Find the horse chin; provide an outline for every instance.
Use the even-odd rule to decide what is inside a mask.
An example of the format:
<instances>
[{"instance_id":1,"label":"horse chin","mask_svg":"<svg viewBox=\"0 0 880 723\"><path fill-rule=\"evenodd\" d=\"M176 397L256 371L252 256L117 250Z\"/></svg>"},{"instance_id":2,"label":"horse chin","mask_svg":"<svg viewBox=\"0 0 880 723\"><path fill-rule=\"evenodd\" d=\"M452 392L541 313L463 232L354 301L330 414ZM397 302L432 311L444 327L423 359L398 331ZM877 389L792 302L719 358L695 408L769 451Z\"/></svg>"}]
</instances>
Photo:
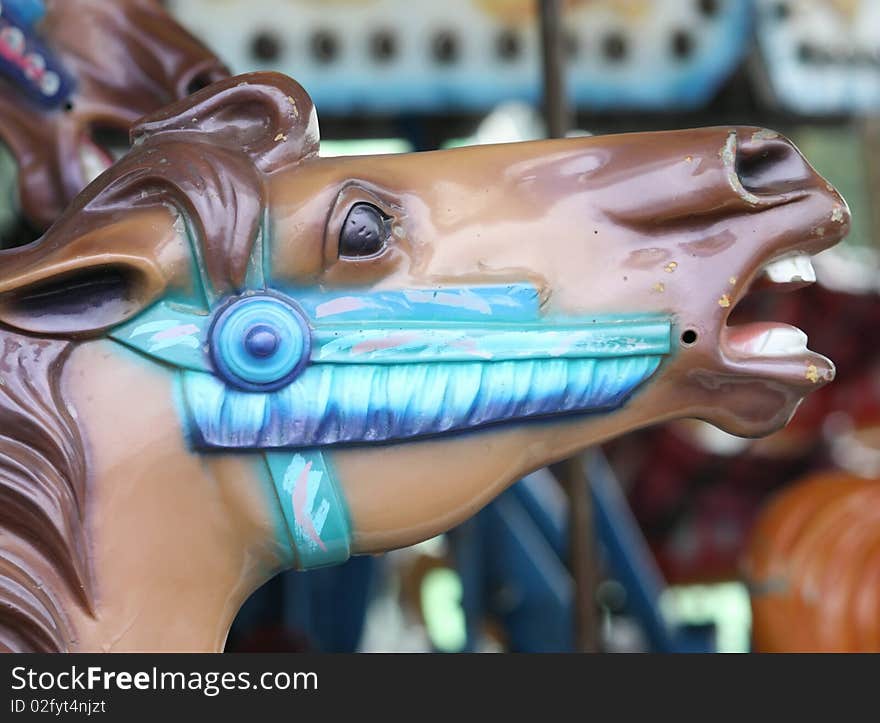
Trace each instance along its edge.
<instances>
[{"instance_id":1,"label":"horse chin","mask_svg":"<svg viewBox=\"0 0 880 723\"><path fill-rule=\"evenodd\" d=\"M706 416L706 420L722 431L735 436L745 438L757 438L766 437L779 431L787 425L797 410L807 392L794 391L791 386L765 381L750 380L740 385L736 385L724 403L727 407L724 412Z\"/></svg>"},{"instance_id":2,"label":"horse chin","mask_svg":"<svg viewBox=\"0 0 880 723\"><path fill-rule=\"evenodd\" d=\"M722 330L719 346L719 365L714 369L701 368L690 371L690 379L701 389L697 397L709 403L694 413L692 409L685 415L704 419L728 434L750 438L765 437L782 429L791 419L806 396L834 379L835 367L829 359L806 348L806 336L794 327L778 324L756 323L740 327L729 327ZM780 343L774 352L742 354L738 345L744 343L742 337L757 345ZM782 341L773 341L774 334ZM770 335L771 341L761 340Z\"/></svg>"}]
</instances>

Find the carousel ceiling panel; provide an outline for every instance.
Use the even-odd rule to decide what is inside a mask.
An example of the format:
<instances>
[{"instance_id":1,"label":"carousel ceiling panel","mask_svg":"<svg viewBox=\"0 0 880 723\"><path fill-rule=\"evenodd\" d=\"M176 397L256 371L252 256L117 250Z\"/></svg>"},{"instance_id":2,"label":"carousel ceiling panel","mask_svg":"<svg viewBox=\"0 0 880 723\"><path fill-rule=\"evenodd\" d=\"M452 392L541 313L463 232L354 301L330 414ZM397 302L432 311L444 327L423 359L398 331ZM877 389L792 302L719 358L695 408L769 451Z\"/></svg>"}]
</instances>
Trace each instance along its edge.
<instances>
[{"instance_id":1,"label":"carousel ceiling panel","mask_svg":"<svg viewBox=\"0 0 880 723\"><path fill-rule=\"evenodd\" d=\"M802 114L823 115L880 111L880 3L875 0L756 0L758 10L757 37L763 63L772 92L782 107Z\"/></svg>"},{"instance_id":2,"label":"carousel ceiling panel","mask_svg":"<svg viewBox=\"0 0 880 723\"><path fill-rule=\"evenodd\" d=\"M236 72L276 68L301 80L324 113L363 110L377 112L460 110L483 111L506 99L538 101L541 88L539 34L532 0L449 0L427 3L397 0L169 0L170 7L187 26L217 50ZM736 67L749 41L751 8L747 0L568 0L565 5L566 51L569 61L569 93L579 107L598 109L662 109L698 107L707 102Z\"/></svg>"}]
</instances>

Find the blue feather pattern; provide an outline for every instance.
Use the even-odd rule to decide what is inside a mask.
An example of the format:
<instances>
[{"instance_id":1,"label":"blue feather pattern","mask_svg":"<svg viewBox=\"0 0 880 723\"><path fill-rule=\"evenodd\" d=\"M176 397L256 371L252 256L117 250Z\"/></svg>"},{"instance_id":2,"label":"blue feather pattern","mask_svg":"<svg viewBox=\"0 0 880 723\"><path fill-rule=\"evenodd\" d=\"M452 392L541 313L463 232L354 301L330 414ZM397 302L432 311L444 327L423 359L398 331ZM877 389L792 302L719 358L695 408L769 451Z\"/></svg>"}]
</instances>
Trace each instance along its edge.
<instances>
[{"instance_id":1,"label":"blue feather pattern","mask_svg":"<svg viewBox=\"0 0 880 723\"><path fill-rule=\"evenodd\" d=\"M183 391L198 443L209 447L232 448L305 448L336 444L393 441L563 413L597 411L618 407L630 392L654 373L663 357L655 355L613 358L553 359L518 361L383 365L314 365L288 386L271 393L252 393L230 389L212 374L183 370Z\"/></svg>"}]
</instances>

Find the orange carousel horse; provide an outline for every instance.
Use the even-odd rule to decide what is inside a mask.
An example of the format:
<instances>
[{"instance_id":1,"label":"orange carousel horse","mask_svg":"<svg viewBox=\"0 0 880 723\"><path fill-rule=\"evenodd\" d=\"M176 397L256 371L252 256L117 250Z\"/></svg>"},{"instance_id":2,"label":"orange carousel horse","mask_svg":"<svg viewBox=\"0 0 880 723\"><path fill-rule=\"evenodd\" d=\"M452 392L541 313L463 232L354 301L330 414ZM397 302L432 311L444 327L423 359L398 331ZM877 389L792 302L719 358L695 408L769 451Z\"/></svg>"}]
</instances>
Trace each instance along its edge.
<instances>
[{"instance_id":1,"label":"orange carousel horse","mask_svg":"<svg viewBox=\"0 0 880 723\"><path fill-rule=\"evenodd\" d=\"M754 648L761 652L880 652L880 480L862 478L846 472L829 472L815 475L784 490L764 510L755 526L746 555L745 574L751 589Z\"/></svg>"},{"instance_id":2,"label":"orange carousel horse","mask_svg":"<svg viewBox=\"0 0 880 723\"><path fill-rule=\"evenodd\" d=\"M840 241L850 224L846 203L785 139L770 131L735 127L558 140L378 157L320 158L316 112L303 88L285 76L260 72L220 81L136 124L133 149L85 190L41 239L0 253L0 645L5 649L54 651L221 650L231 621L246 597L280 569L313 567L420 542L463 521L522 475L628 430L679 417L703 418L736 435L762 436L783 427L805 395L834 377L832 362L808 350L799 329L769 322L730 326L727 317L756 284L784 289L809 280L810 256Z\"/></svg>"}]
</instances>

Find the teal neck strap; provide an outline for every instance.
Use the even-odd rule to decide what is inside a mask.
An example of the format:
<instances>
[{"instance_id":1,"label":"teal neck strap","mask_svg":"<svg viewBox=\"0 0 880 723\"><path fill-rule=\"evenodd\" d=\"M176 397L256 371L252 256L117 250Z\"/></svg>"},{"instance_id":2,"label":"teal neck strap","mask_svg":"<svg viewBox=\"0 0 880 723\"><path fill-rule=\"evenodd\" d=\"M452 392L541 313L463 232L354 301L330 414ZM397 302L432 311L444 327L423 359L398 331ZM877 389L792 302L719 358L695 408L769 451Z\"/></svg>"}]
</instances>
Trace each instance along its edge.
<instances>
[{"instance_id":1,"label":"teal neck strap","mask_svg":"<svg viewBox=\"0 0 880 723\"><path fill-rule=\"evenodd\" d=\"M264 454L291 541L295 567L302 570L338 564L348 559L351 553L351 526L344 498L330 466L321 452L314 450L268 452Z\"/></svg>"}]
</instances>

